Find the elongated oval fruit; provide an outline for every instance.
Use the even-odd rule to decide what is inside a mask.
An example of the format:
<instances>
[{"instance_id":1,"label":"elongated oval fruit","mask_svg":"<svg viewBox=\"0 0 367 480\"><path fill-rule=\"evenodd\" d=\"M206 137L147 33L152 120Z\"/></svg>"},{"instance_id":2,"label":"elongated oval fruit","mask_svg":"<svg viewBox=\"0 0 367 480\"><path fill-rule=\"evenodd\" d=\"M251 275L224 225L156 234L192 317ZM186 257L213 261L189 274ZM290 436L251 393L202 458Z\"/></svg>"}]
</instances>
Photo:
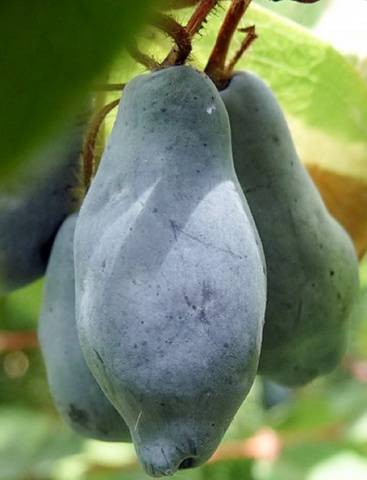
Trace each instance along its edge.
<instances>
[{"instance_id":1,"label":"elongated oval fruit","mask_svg":"<svg viewBox=\"0 0 367 480\"><path fill-rule=\"evenodd\" d=\"M253 383L258 363L265 306L266 280L261 247L244 197L238 184L233 167L228 117L219 94L209 78L187 66L173 67L136 78L126 87L113 131L96 176L83 204L75 233L76 276L79 332L83 351L88 364L105 392L124 418L130 429L139 457L147 472L154 476L174 474L175 470L200 465L212 454Z\"/></svg>"},{"instance_id":2,"label":"elongated oval fruit","mask_svg":"<svg viewBox=\"0 0 367 480\"><path fill-rule=\"evenodd\" d=\"M120 416L105 396L86 365L80 346L76 327L73 240L77 215L73 215L64 222L59 231L53 246L48 267L44 295L44 299L39 322L39 339L45 362L50 390L58 410L66 422L77 432L88 437L106 441L130 441L129 430Z\"/></svg>"},{"instance_id":3,"label":"elongated oval fruit","mask_svg":"<svg viewBox=\"0 0 367 480\"><path fill-rule=\"evenodd\" d=\"M38 154L48 160L40 160L46 166L43 172L37 171L14 186L10 189L2 188L0 196L0 295L5 294L32 282L44 274L53 241L59 227L66 217L78 208L78 201L76 190L78 184L79 166L79 160L85 126L85 120L74 125L61 137L53 141Z\"/></svg>"},{"instance_id":4,"label":"elongated oval fruit","mask_svg":"<svg viewBox=\"0 0 367 480\"><path fill-rule=\"evenodd\" d=\"M268 295L266 317L259 372L284 385L292 386L304 384L336 367L345 349L348 319L358 288L358 263L352 243L347 234L328 212L315 186L299 160L284 116L270 89L256 76L246 73L239 73L234 76L226 89L221 92L230 120L235 168L255 221L263 244L268 274Z\"/></svg>"}]
</instances>

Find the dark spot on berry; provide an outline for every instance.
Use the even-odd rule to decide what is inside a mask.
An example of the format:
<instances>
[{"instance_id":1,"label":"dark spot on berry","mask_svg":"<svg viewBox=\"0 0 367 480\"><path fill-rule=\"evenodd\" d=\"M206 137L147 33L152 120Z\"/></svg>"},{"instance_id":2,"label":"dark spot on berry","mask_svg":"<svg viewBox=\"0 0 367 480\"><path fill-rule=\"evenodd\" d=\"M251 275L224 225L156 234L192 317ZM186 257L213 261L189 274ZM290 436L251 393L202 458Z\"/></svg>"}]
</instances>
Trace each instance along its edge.
<instances>
[{"instance_id":1,"label":"dark spot on berry","mask_svg":"<svg viewBox=\"0 0 367 480\"><path fill-rule=\"evenodd\" d=\"M88 422L89 418L88 415L84 410L78 409L75 405L71 403L69 406L68 415L72 422L76 423L84 427L88 426Z\"/></svg>"},{"instance_id":2,"label":"dark spot on berry","mask_svg":"<svg viewBox=\"0 0 367 480\"><path fill-rule=\"evenodd\" d=\"M97 357L97 358L101 364L104 364L103 360L101 356L97 350L95 349L93 349L95 354Z\"/></svg>"}]
</instances>

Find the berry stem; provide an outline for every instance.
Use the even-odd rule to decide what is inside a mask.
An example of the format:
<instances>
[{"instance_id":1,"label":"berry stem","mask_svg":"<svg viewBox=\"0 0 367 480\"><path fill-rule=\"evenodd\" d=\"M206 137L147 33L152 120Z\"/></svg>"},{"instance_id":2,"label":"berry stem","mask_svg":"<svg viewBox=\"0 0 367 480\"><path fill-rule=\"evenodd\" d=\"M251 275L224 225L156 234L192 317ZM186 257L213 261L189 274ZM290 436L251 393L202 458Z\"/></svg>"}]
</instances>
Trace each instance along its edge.
<instances>
[{"instance_id":1,"label":"berry stem","mask_svg":"<svg viewBox=\"0 0 367 480\"><path fill-rule=\"evenodd\" d=\"M196 33L198 33L206 19L209 14L217 4L219 0L201 0L197 6L187 25L183 28L186 30L190 44L190 50L186 49L185 53L182 52L183 48L179 48L175 45L171 50L164 61L162 63L162 67L184 64L187 58L191 51L191 43L192 39Z\"/></svg>"},{"instance_id":2,"label":"berry stem","mask_svg":"<svg viewBox=\"0 0 367 480\"><path fill-rule=\"evenodd\" d=\"M95 147L98 134L101 125L104 120L110 111L112 111L119 103L121 99L116 99L105 106L94 115L90 123L83 147L82 156L83 161L84 177L84 182L85 190L87 191L89 187L96 168L94 160L95 158Z\"/></svg>"},{"instance_id":3,"label":"berry stem","mask_svg":"<svg viewBox=\"0 0 367 480\"><path fill-rule=\"evenodd\" d=\"M156 12L151 22L155 27L161 30L170 36L175 42L177 49L177 54L179 58L186 59L191 52L192 47L190 34L185 27L184 27L170 16L160 13Z\"/></svg>"},{"instance_id":4,"label":"berry stem","mask_svg":"<svg viewBox=\"0 0 367 480\"><path fill-rule=\"evenodd\" d=\"M232 38L243 16L250 4L252 0L232 0L231 5L224 19L215 44L207 64L205 71L219 88L227 81L225 70L225 65Z\"/></svg>"},{"instance_id":5,"label":"berry stem","mask_svg":"<svg viewBox=\"0 0 367 480\"><path fill-rule=\"evenodd\" d=\"M187 30L191 38L197 33L198 33L210 12L211 12L218 3L218 0L202 0L195 10L186 27Z\"/></svg>"},{"instance_id":6,"label":"berry stem","mask_svg":"<svg viewBox=\"0 0 367 480\"><path fill-rule=\"evenodd\" d=\"M148 55L147 55L140 51L135 42L131 42L127 49L131 57L139 63L146 67L147 69L151 71L156 70L160 68L160 64Z\"/></svg>"},{"instance_id":7,"label":"berry stem","mask_svg":"<svg viewBox=\"0 0 367 480\"><path fill-rule=\"evenodd\" d=\"M231 76L236 65L244 53L250 46L258 37L255 29L255 25L253 25L239 30L240 32L247 33L240 47L228 64L225 70L226 72L226 76L230 77Z\"/></svg>"}]
</instances>

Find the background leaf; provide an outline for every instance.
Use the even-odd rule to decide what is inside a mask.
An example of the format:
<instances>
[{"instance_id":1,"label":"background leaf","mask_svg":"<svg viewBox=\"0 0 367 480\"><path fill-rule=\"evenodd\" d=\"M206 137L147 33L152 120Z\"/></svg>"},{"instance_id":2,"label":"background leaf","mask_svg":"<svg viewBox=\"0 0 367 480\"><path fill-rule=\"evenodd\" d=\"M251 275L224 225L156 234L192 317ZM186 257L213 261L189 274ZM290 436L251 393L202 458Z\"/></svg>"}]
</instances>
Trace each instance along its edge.
<instances>
[{"instance_id":1,"label":"background leaf","mask_svg":"<svg viewBox=\"0 0 367 480\"><path fill-rule=\"evenodd\" d=\"M315 24L324 10L327 8L330 2L329 0L324 0L311 4L305 4L288 1L275 2L270 0L255 0L256 3L273 11L277 14L290 18L298 23L309 27Z\"/></svg>"},{"instance_id":2,"label":"background leaf","mask_svg":"<svg viewBox=\"0 0 367 480\"><path fill-rule=\"evenodd\" d=\"M45 0L13 0L0 3L0 63L1 67L0 86L0 175L3 176L22 166L32 149L62 124L73 109L84 99L93 81L104 71L144 20L147 9L154 3L150 0L141 0L134 2L127 0L65 0L61 1Z\"/></svg>"}]
</instances>

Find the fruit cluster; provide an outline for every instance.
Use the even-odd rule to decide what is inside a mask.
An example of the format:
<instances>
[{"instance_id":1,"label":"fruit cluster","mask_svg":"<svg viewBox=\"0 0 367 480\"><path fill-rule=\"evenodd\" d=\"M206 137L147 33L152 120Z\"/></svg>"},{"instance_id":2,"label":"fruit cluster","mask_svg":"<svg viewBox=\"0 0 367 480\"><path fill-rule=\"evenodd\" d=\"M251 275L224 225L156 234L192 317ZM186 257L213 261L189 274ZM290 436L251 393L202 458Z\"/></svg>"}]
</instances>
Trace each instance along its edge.
<instances>
[{"instance_id":1,"label":"fruit cluster","mask_svg":"<svg viewBox=\"0 0 367 480\"><path fill-rule=\"evenodd\" d=\"M52 396L61 415L75 430L89 437L109 441L132 441L145 471L152 476L172 475L176 470L200 465L212 455L259 373L267 381L290 387L303 385L335 368L343 355L347 336L348 320L358 288L358 263L351 239L326 209L319 194L297 156L283 113L268 86L251 73L234 73L219 89L206 74L187 66L174 65L131 79L124 91L115 123L98 169L78 213L74 192L78 183L77 166L83 128L79 126L60 145L56 155L61 159L57 175L48 173L21 202L4 199L0 205L0 274L0 291L6 292L25 284L42 274L47 266L44 297L39 326L39 337Z\"/></svg>"}]
</instances>

